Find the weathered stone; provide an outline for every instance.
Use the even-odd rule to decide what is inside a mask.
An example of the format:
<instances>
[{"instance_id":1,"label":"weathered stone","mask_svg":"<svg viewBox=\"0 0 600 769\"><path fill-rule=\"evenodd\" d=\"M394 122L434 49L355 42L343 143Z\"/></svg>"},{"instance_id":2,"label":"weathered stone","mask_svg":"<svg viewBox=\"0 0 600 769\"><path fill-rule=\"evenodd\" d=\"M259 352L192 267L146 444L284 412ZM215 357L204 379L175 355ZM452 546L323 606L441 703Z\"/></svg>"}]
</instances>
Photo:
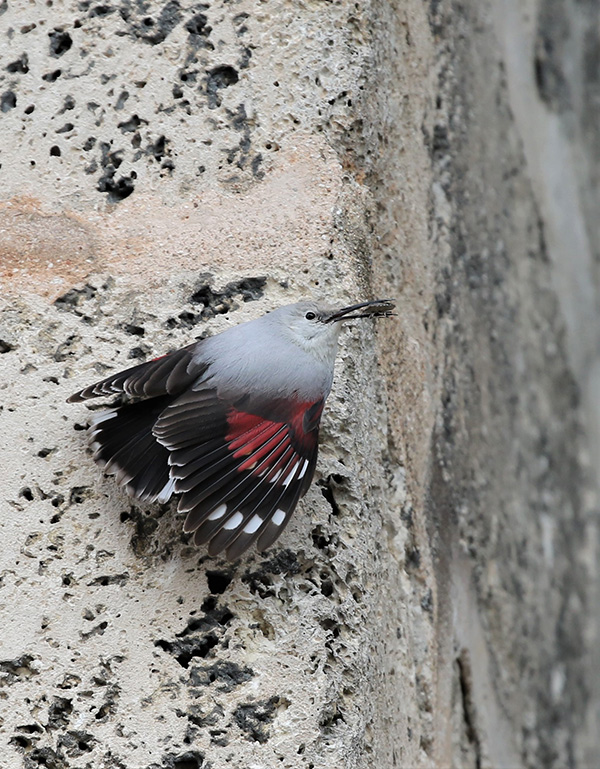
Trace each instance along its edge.
<instances>
[{"instance_id":1,"label":"weathered stone","mask_svg":"<svg viewBox=\"0 0 600 769\"><path fill-rule=\"evenodd\" d=\"M593 0L323 3L78 2L37 4L0 2L0 327L3 545L0 555L0 764L31 769L381 768L590 767L599 764L598 566L599 341L598 9ZM276 547L229 564L191 546L172 505L135 505L86 455L87 406L66 405L65 397L86 383L304 296L343 300L396 295L398 318L345 331L335 385L325 413L316 480Z\"/></svg>"}]
</instances>

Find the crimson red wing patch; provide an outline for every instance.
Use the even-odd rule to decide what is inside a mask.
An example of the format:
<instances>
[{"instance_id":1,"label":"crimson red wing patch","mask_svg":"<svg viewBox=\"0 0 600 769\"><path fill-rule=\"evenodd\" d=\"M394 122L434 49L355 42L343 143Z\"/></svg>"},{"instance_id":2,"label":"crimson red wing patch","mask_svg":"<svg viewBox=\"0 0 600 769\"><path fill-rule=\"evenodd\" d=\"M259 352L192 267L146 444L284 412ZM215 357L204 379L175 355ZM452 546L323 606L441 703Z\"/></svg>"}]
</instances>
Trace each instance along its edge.
<instances>
[{"instance_id":1,"label":"crimson red wing patch","mask_svg":"<svg viewBox=\"0 0 600 769\"><path fill-rule=\"evenodd\" d=\"M278 402L276 418L225 407L214 392L210 398L204 390L193 397L190 392L166 410L158 421L154 431L157 438L170 452L171 475L175 491L182 493L178 510L187 513L184 530L195 533L194 540L197 545L208 543L208 552L213 555L225 550L229 559L236 558L255 542L261 550L270 546L284 530L299 500L307 491L315 469L318 447L318 427L324 403L291 402L285 410ZM193 442L194 424L206 424L208 420L213 428L209 431L199 429Z\"/></svg>"}]
</instances>

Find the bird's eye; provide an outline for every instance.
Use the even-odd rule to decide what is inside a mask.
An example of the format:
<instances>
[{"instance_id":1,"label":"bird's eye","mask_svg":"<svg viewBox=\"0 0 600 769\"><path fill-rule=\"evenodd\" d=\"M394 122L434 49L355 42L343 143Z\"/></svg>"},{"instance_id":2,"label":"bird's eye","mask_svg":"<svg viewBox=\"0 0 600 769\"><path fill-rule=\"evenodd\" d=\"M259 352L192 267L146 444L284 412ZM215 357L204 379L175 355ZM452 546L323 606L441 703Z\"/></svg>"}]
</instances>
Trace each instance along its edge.
<instances>
[{"instance_id":1,"label":"bird's eye","mask_svg":"<svg viewBox=\"0 0 600 769\"><path fill-rule=\"evenodd\" d=\"M305 318L308 320L313 320L317 317L315 312L310 311L306 313Z\"/></svg>"}]
</instances>

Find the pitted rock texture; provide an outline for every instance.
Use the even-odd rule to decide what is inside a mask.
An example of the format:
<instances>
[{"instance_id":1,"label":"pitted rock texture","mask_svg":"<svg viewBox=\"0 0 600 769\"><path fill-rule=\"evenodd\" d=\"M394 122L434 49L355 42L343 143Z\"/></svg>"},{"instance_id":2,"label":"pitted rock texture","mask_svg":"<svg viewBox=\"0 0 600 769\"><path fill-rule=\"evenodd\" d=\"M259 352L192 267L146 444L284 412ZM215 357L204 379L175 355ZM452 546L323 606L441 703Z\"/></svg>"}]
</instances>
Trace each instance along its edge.
<instances>
[{"instance_id":1,"label":"pitted rock texture","mask_svg":"<svg viewBox=\"0 0 600 769\"><path fill-rule=\"evenodd\" d=\"M600 371L596 245L597 153L593 100L580 97L595 87L593 2L540 2L274 2L0 2L0 433L3 471L0 564L0 767L32 769L360 769L592 767L598 761L598 489L595 474L600 435L593 371ZM66 404L65 397L90 382L309 294L339 302L375 295L399 298L398 316L390 322L349 327L343 334L335 384L325 410L316 480L276 547L229 564L191 546L172 505L138 505L101 474L86 451L88 418L106 403Z\"/></svg>"},{"instance_id":2,"label":"pitted rock texture","mask_svg":"<svg viewBox=\"0 0 600 769\"><path fill-rule=\"evenodd\" d=\"M261 180L273 164L279 150L296 132L341 132L349 122L348 107L358 92L362 57L360 20L352 6L333 6L324 17L318 4L299 13L293 4L211 3L168 1L162 4L138 1L107 2L84 0L80 2L6 5L1 16L0 112L3 129L0 176L5 196L30 194L36 198L39 176L52 178L57 198L74 209L120 202L137 191L153 191L168 201L206 185L244 186Z\"/></svg>"},{"instance_id":3,"label":"pitted rock texture","mask_svg":"<svg viewBox=\"0 0 600 769\"><path fill-rule=\"evenodd\" d=\"M121 321L124 302L133 297L107 276L99 276L57 298L50 308L13 301L10 322L16 345L3 354L8 374L0 418L2 426L23 445L22 464L7 495L4 531L15 545L2 551L2 589L30 608L24 615L7 613L2 642L3 754L29 767L82 765L98 767L243 766L252 760L280 766L317 766L323 755L339 755L339 733L358 735L364 728L363 690L374 664L368 649L354 642L360 626L375 623L376 559L356 559L356 535L351 526L339 531L336 523L354 515L349 510L371 504L360 492L356 462L370 464L374 480L382 460L367 452L368 434L381 429L381 411L359 414L349 408L350 395L355 386L373 391L373 404L378 401L374 382L348 364L350 381L340 382L333 400L344 425L346 450L340 452L335 421L324 425L321 472L285 538L265 556L254 554L234 564L211 558L189 544L172 505L145 507L135 503L99 472L85 452L87 409L64 404L64 396L80 384L82 369L89 378L153 353L156 340L175 347L192 333L198 337L265 309L263 291L284 302L289 289L268 285L265 277L213 277L184 287L171 306L168 291L134 299L129 322ZM373 359L372 331L347 334L344 357L358 355ZM381 541L381 518L373 516L371 540ZM351 448L350 434L360 436L364 451L357 455ZM27 381L37 382L36 391L21 399ZM340 665L344 675L331 677L330 670Z\"/></svg>"}]
</instances>

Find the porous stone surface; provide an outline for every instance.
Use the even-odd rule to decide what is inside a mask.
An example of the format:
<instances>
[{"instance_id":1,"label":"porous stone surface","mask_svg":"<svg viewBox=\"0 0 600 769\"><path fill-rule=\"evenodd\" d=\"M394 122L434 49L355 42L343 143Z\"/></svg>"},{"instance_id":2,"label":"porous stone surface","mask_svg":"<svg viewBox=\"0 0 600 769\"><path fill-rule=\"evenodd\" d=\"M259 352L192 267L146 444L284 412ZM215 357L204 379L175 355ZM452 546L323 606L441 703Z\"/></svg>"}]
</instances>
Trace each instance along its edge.
<instances>
[{"instance_id":1,"label":"porous stone surface","mask_svg":"<svg viewBox=\"0 0 600 769\"><path fill-rule=\"evenodd\" d=\"M0 767L34 769L203 769L489 767L589 767L598 765L598 459L600 454L598 280L598 33L595 3L539 0L336 3L236 2L5 2L0 2L0 434L3 469L0 570ZM375 295L399 298L397 319L348 327L343 335L335 382L325 413L316 479L282 538L265 554L250 553L231 565L192 546L172 505L141 506L103 477L86 452L86 421L101 404L67 405L65 397L96 379L308 294L338 302Z\"/></svg>"}]
</instances>

